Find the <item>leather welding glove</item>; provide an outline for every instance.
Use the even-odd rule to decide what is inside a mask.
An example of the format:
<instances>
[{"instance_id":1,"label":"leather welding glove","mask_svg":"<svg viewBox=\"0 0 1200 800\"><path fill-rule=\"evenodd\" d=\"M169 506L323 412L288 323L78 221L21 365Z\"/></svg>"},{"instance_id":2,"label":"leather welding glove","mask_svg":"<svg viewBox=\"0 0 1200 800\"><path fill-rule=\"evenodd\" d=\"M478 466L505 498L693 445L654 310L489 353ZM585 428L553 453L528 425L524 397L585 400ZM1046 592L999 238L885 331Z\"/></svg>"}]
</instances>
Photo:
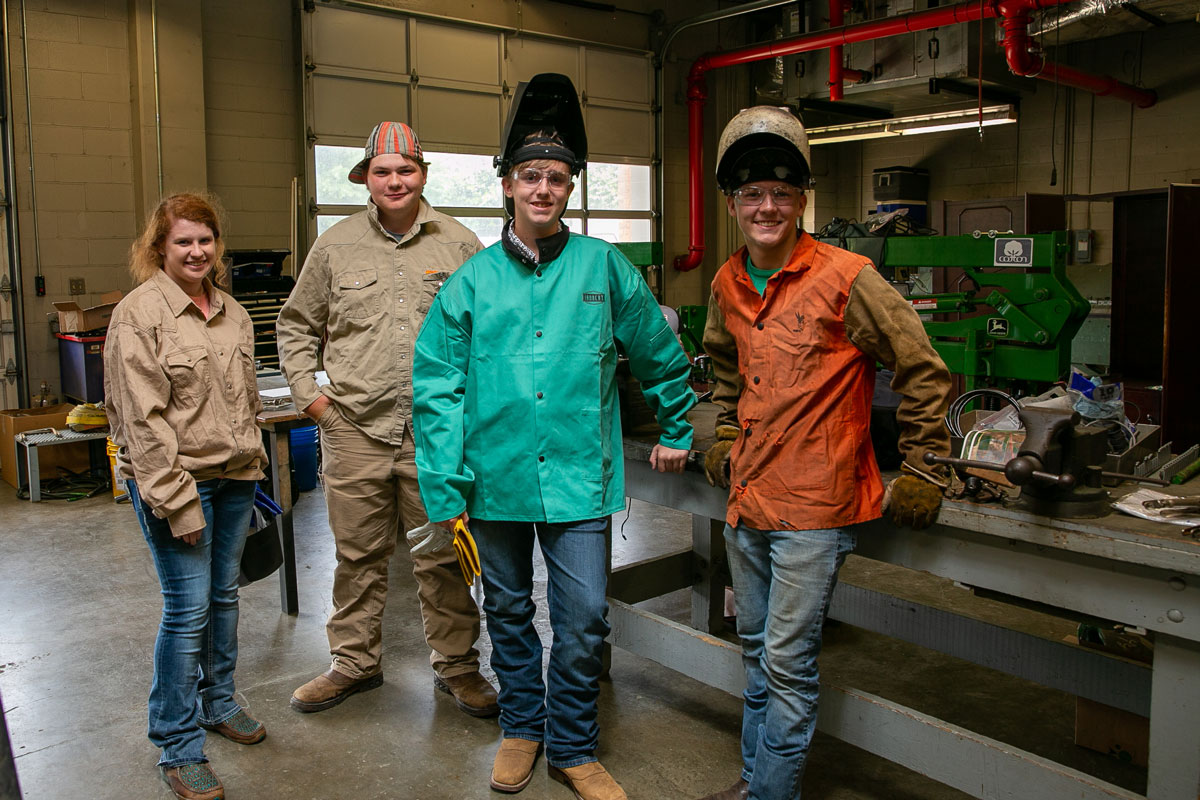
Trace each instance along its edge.
<instances>
[{"instance_id":1,"label":"leather welding glove","mask_svg":"<svg viewBox=\"0 0 1200 800\"><path fill-rule=\"evenodd\" d=\"M407 532L406 537L412 553L416 555L438 552L450 546L454 540L454 534L438 526L432 522L428 522L423 525Z\"/></svg>"},{"instance_id":2,"label":"leather welding glove","mask_svg":"<svg viewBox=\"0 0 1200 800\"><path fill-rule=\"evenodd\" d=\"M707 451L704 464L706 476L710 485L722 488L728 488L730 484L730 476L729 457L731 449L740 432L737 427L730 425L721 425L716 428L716 436L717 440Z\"/></svg>"},{"instance_id":3,"label":"leather welding glove","mask_svg":"<svg viewBox=\"0 0 1200 800\"><path fill-rule=\"evenodd\" d=\"M887 510L891 521L898 526L908 525L915 529L922 529L931 525L936 519L942 503L943 489L916 475L902 475L891 482L888 487L889 500Z\"/></svg>"}]
</instances>

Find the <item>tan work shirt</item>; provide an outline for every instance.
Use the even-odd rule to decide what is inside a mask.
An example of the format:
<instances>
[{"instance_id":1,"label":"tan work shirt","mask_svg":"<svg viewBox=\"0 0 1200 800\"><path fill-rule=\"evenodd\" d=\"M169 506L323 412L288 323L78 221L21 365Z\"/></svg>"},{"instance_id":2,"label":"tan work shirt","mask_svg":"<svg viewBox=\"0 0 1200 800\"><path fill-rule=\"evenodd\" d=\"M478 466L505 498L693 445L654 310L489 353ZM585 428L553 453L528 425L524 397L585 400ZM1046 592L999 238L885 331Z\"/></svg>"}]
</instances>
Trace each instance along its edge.
<instances>
[{"instance_id":1,"label":"tan work shirt","mask_svg":"<svg viewBox=\"0 0 1200 800\"><path fill-rule=\"evenodd\" d=\"M415 222L407 233L396 238L382 227L374 204L334 225L318 238L276 323L280 358L297 409L308 408L322 392L334 403L345 418L372 438L398 446L411 419L412 352L418 329L444 279L483 247L476 235L456 220L436 210L422 198ZM314 374L323 367L331 383L318 388ZM321 353L322 338L328 337Z\"/></svg>"},{"instance_id":2,"label":"tan work shirt","mask_svg":"<svg viewBox=\"0 0 1200 800\"><path fill-rule=\"evenodd\" d=\"M249 315L232 297L204 280L211 311L208 319L176 283L160 270L124 298L113 311L104 348L105 394L112 440L127 450L128 460L121 458L121 476L135 479L139 494L157 517L167 519L176 537L205 528L205 522L195 482L217 478L261 480L267 458L255 417L261 406L255 379L253 328Z\"/></svg>"}]
</instances>

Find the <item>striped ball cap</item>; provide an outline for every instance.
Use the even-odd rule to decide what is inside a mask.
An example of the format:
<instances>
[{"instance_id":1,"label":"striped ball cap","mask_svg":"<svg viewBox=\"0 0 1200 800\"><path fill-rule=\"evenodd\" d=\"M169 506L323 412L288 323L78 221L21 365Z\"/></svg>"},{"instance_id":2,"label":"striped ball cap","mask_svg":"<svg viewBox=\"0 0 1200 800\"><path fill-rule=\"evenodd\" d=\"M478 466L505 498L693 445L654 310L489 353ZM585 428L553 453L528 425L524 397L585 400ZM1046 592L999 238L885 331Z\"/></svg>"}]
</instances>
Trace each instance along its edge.
<instances>
[{"instance_id":1,"label":"striped ball cap","mask_svg":"<svg viewBox=\"0 0 1200 800\"><path fill-rule=\"evenodd\" d=\"M366 143L363 159L353 167L348 176L349 181L356 184L364 184L367 170L370 160L377 155L388 154L397 154L410 157L423 165L428 165L423 159L422 147L414 131L405 123L384 121L378 124L371 133Z\"/></svg>"}]
</instances>

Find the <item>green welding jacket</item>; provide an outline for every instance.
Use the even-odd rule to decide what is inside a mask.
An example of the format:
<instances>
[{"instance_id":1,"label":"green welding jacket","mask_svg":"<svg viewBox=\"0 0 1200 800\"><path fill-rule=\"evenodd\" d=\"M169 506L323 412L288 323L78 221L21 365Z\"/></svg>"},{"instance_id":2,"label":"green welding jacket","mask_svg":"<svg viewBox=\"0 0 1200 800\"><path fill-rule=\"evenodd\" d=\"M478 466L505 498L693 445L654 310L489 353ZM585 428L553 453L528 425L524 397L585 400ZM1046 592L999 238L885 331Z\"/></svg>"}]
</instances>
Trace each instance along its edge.
<instances>
[{"instance_id":1,"label":"green welding jacket","mask_svg":"<svg viewBox=\"0 0 1200 800\"><path fill-rule=\"evenodd\" d=\"M615 372L620 347L664 431L659 443L672 448L690 449L693 431L685 416L696 400L687 382L689 362L642 277L618 250L604 241L571 233L557 256L543 263L517 257L499 241L471 258L445 281L423 323L415 345L413 367L413 415L420 494L431 521L451 520L465 510L475 519L561 523L607 516L624 508L623 457Z\"/></svg>"}]
</instances>

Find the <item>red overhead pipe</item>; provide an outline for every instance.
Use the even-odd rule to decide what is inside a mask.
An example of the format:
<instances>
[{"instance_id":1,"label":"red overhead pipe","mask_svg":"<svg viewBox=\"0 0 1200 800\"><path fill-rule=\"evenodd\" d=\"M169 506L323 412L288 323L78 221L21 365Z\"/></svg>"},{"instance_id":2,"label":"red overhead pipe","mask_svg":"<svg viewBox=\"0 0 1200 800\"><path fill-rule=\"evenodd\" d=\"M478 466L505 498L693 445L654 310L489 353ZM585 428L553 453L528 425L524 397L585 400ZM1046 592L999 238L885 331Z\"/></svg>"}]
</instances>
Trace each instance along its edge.
<instances>
[{"instance_id":1,"label":"red overhead pipe","mask_svg":"<svg viewBox=\"0 0 1200 800\"><path fill-rule=\"evenodd\" d=\"M829 48L829 100L834 101L839 101L843 99L843 49L841 45L834 45ZM831 28L841 27L844 22L844 0L829 0L829 23Z\"/></svg>"},{"instance_id":2,"label":"red overhead pipe","mask_svg":"<svg viewBox=\"0 0 1200 800\"><path fill-rule=\"evenodd\" d=\"M976 2L965 2L958 5L932 9L880 20L872 21L732 51L702 56L693 63L689 73L687 98L689 114L689 187L690 235L688 252L675 257L673 264L678 271L688 271L700 265L705 251L703 196L703 108L707 95L705 76L710 70L863 41L995 16L994 7ZM1045 2L1065 2L1065 0L1041 0Z\"/></svg>"},{"instance_id":3,"label":"red overhead pipe","mask_svg":"<svg viewBox=\"0 0 1200 800\"><path fill-rule=\"evenodd\" d=\"M1153 107L1157 99L1156 92L1137 88L1120 82L1110 76L1087 73L1046 60L1029 35L1028 26L1031 21L1030 11L1040 6L1030 0L1000 0L998 7L1004 33L1003 44L1007 63L1014 74L1037 78L1088 91L1099 96L1109 96L1129 102L1141 108Z\"/></svg>"},{"instance_id":4,"label":"red overhead pipe","mask_svg":"<svg viewBox=\"0 0 1200 800\"><path fill-rule=\"evenodd\" d=\"M1005 17L1005 53L1012 71L1017 74L1034 76L1091 92L1101 96L1111 95L1145 108L1155 103L1156 93L1120 83L1109 77L1089 74L1047 61L1039 54L1034 53L1027 29L1030 11L1062 4L1065 0L992 0L986 3L970 2L877 20L727 52L702 56L694 62L689 73L689 177L690 241L687 253L676 257L673 262L676 269L686 271L698 267L704 254L703 165L703 107L707 96L705 77L710 70L944 26L1000 16Z\"/></svg>"}]
</instances>

